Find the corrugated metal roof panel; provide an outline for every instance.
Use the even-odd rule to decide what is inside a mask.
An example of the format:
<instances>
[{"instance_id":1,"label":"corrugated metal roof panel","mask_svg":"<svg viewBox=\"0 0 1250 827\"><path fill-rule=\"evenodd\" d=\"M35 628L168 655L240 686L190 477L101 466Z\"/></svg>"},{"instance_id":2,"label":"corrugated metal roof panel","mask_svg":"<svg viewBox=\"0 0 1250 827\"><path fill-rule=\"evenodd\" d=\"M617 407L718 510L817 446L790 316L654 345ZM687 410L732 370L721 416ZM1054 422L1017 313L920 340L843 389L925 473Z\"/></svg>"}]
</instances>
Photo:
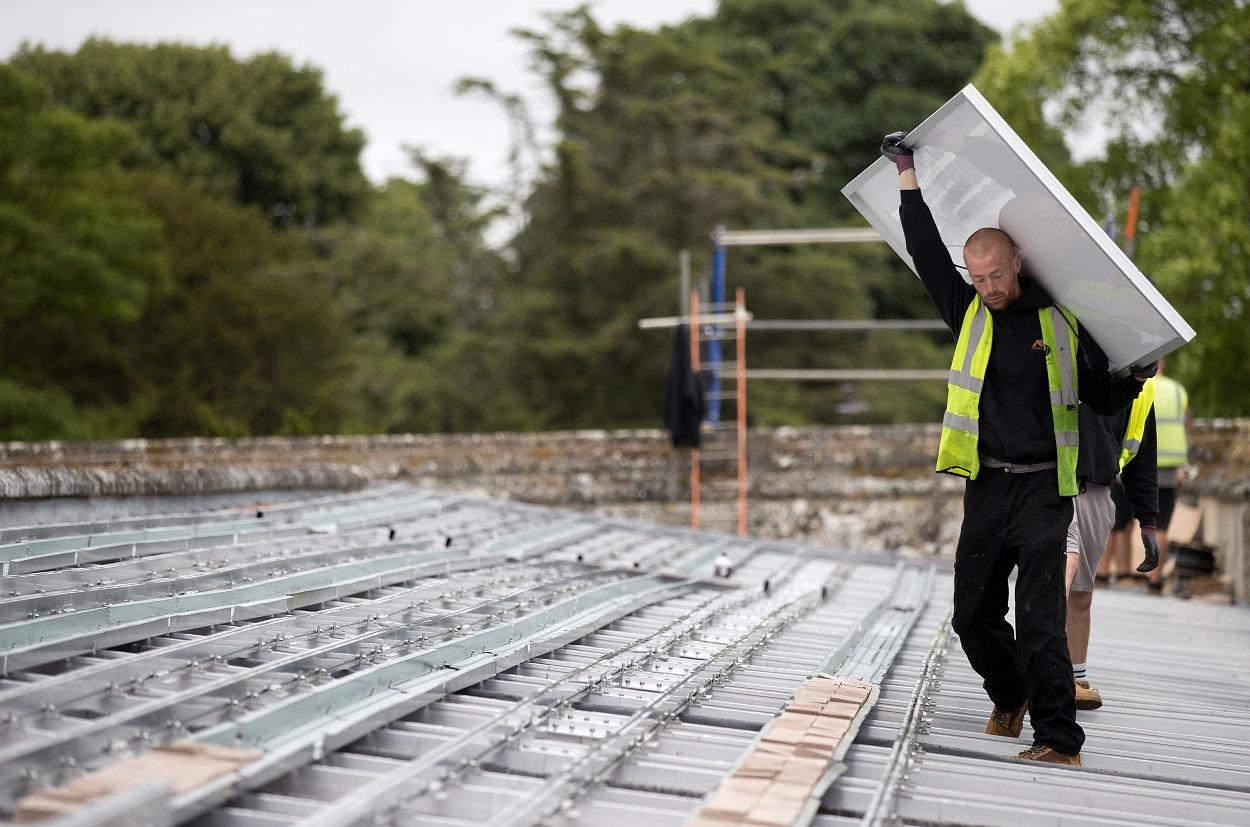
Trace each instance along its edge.
<instances>
[{"instance_id":1,"label":"corrugated metal roof panel","mask_svg":"<svg viewBox=\"0 0 1250 827\"><path fill-rule=\"evenodd\" d=\"M1088 735L1081 769L1015 762L1031 732L1014 741L982 733L990 705L949 628L951 574L929 575L926 563L680 530L402 488L282 507L232 526L220 513L161 518L158 530L131 536L129 556L94 551L119 538L110 525L38 529L39 544L13 545L7 559L44 560L7 579L0 639L12 665L0 679L0 796L5 804L153 744L188 738L258 746L266 757L224 779L148 809L171 824L199 815L196 825L546 823L681 825L756 744L760 732L811 674L824 670L879 683L879 695L819 804L812 824L893 823L971 825L1144 824L1250 824L1250 610L1108 590L1097 593L1089 664L1105 708L1078 716ZM117 823L126 807L94 805L73 823ZM231 577L266 599L243 613ZM711 578L712 561L724 553L735 563L731 578ZM31 625L27 603L56 620ZM155 793L128 791L130 806Z\"/></svg>"}]
</instances>

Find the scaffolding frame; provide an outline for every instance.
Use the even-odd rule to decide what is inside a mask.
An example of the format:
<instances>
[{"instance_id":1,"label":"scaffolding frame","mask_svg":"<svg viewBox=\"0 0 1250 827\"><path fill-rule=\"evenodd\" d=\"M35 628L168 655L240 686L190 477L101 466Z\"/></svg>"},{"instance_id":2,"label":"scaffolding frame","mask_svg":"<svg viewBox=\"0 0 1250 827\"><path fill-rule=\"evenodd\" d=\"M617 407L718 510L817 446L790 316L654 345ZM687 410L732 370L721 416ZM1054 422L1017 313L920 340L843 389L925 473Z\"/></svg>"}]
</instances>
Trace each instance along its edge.
<instances>
[{"instance_id":1,"label":"scaffolding frame","mask_svg":"<svg viewBox=\"0 0 1250 827\"><path fill-rule=\"evenodd\" d=\"M783 331L946 331L945 323L936 319L789 319L757 320L746 310L744 289L737 287L734 303L725 302L728 247L884 242L883 238L874 228L848 228L730 231L718 225L712 234L712 276L707 303L702 301L699 290L691 289L689 252L681 249L679 259L681 315L642 319L637 323L640 329L670 328L690 324L690 362L695 375L708 374L706 420L708 432L736 431L737 499L737 534L744 537L747 532L747 408L746 389L748 380L800 381L805 382L914 381L947 380L947 369L746 369L746 334L748 329ZM708 459L699 446L690 451L690 482L691 528L700 529L704 523L702 517L704 477L702 466ZM723 357L721 342L731 328L735 342L735 361L727 362ZM732 400L737 411L732 426L721 423L721 401ZM722 390L722 381L733 381L733 393ZM702 358L704 346L708 350L706 364Z\"/></svg>"},{"instance_id":2,"label":"scaffolding frame","mask_svg":"<svg viewBox=\"0 0 1250 827\"><path fill-rule=\"evenodd\" d=\"M734 380L735 392L727 397L719 389L721 375L713 373L717 389L710 397L718 403L725 398L732 398L737 412L735 417L737 516L736 532L738 536L746 536L748 527L747 510L747 438L746 415L747 406L746 331L750 315L746 309L744 288L736 288L733 314L717 313L700 316L700 300L696 290L689 293L691 369L698 376L701 371L701 335L704 327L718 335L710 341L720 342L721 329L732 326L734 333L736 362L732 370L723 375ZM702 467L704 456L700 446L691 448L690 479L691 503L691 527L696 530L702 527L702 492L703 480Z\"/></svg>"},{"instance_id":3,"label":"scaffolding frame","mask_svg":"<svg viewBox=\"0 0 1250 827\"><path fill-rule=\"evenodd\" d=\"M713 303L724 302L727 267L727 247L785 246L811 244L882 243L886 241L875 228L834 228L755 230L730 230L718 225L711 235L713 247L711 296ZM750 371L750 379L816 382L828 381L847 382L891 380L896 381L913 381L946 380L947 370L883 369L848 370L804 369L767 369ZM819 331L894 330L946 330L946 324L940 320L876 319L854 320L752 320L748 326L760 330ZM725 373L719 342L714 339L708 342L709 369L712 377L709 396L708 421L714 425L720 422L720 382Z\"/></svg>"}]
</instances>

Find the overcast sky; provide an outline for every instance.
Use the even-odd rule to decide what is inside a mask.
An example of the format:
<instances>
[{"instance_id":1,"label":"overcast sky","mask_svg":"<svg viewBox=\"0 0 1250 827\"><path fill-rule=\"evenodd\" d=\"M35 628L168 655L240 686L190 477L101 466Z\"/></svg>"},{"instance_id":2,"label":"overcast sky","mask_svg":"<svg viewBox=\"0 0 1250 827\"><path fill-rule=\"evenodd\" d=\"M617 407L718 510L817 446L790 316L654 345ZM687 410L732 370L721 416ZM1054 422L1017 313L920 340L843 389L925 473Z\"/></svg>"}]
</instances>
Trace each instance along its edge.
<instances>
[{"instance_id":1,"label":"overcast sky","mask_svg":"<svg viewBox=\"0 0 1250 827\"><path fill-rule=\"evenodd\" d=\"M548 122L554 109L527 71L526 48L508 33L515 27L541 27L543 13L573 8L578 0L207 0L0 0L0 53L7 58L24 40L73 51L90 35L137 42L176 41L198 44L225 43L240 57L274 49L324 70L327 88L337 96L350 125L362 128L369 140L363 157L366 171L373 180L413 174L401 146L417 145L435 154L469 158L472 179L497 187L506 180L509 137L506 121L497 106L478 98L459 98L451 91L456 79L469 75L488 78L504 90L524 92L536 122ZM712 12L716 0L596 0L590 4L600 22L650 27ZM983 21L1003 32L1053 13L1059 0L967 0L965 4Z\"/></svg>"}]
</instances>

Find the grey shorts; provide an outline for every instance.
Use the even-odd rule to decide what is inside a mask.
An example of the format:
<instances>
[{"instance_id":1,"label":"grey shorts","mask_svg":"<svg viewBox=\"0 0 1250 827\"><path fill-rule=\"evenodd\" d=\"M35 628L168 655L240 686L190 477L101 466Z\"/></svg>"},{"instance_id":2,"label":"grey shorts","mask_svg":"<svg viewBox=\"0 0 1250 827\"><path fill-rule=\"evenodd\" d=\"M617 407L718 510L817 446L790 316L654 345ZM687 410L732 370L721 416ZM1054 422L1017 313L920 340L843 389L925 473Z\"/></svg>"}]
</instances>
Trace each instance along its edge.
<instances>
[{"instance_id":1,"label":"grey shorts","mask_svg":"<svg viewBox=\"0 0 1250 827\"><path fill-rule=\"evenodd\" d=\"M1115 509L1108 486L1087 484L1084 491L1074 499L1073 519L1068 529L1065 552L1078 555L1078 562L1071 589L1075 591L1090 592L1094 591L1095 576L1114 522Z\"/></svg>"}]
</instances>

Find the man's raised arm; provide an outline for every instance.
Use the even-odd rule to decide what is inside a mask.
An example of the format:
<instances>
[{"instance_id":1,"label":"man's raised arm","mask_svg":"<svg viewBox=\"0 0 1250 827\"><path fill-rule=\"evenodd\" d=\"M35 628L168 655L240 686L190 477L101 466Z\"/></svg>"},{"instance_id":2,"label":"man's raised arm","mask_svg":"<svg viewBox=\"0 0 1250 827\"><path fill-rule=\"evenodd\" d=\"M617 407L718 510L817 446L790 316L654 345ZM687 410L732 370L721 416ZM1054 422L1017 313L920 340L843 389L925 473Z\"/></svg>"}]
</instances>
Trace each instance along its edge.
<instances>
[{"instance_id":1,"label":"man's raised arm","mask_svg":"<svg viewBox=\"0 0 1250 827\"><path fill-rule=\"evenodd\" d=\"M919 276L943 320L956 336L961 326L965 311L975 295L974 289L962 279L955 266L928 207L923 201L914 167L914 157L911 149L902 144L906 133L896 132L884 137L881 147L882 154L894 163L899 172L900 198L900 217L908 252L912 258Z\"/></svg>"}]
</instances>

